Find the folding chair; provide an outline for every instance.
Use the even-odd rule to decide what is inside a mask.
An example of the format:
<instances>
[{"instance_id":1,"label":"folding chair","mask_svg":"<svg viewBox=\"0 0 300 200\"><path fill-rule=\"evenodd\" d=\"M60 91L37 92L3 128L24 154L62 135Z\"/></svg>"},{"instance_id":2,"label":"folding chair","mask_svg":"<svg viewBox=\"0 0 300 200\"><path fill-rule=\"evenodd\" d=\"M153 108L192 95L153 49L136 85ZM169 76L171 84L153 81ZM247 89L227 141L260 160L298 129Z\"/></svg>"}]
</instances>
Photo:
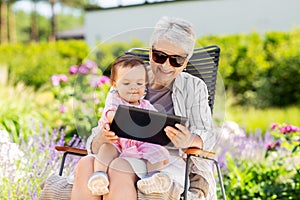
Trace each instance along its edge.
<instances>
[{"instance_id":1,"label":"folding chair","mask_svg":"<svg viewBox=\"0 0 300 200\"><path fill-rule=\"evenodd\" d=\"M206 83L208 90L209 97L208 98L208 102L212 112L213 110L214 102L216 86L217 75L218 67L220 52L220 48L215 45L208 46L194 49L194 52L186 68L185 72L189 73L201 79ZM220 168L218 162L213 158L216 153L202 150L203 149L192 147L194 148L189 148L184 151L187 155L185 177L185 181L184 192L181 198L187 200L188 187L189 165L191 156L195 156L212 161L216 167L222 195L223 200L226 200L226 197L222 177ZM64 152L59 173L60 177L62 175L66 156L70 154L82 156L87 155L87 150L70 147L55 146L56 150ZM141 58L146 62L149 62L149 50L140 48L134 48L124 53L134 55L135 55Z\"/></svg>"}]
</instances>

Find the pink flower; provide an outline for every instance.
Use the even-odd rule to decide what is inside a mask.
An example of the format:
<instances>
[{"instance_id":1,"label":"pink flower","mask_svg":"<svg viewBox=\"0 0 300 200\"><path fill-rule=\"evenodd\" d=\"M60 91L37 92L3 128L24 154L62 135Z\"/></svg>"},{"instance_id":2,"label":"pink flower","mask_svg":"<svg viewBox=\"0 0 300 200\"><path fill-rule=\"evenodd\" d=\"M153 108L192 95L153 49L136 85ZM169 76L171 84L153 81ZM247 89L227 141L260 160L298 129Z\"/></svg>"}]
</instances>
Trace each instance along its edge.
<instances>
[{"instance_id":1,"label":"pink flower","mask_svg":"<svg viewBox=\"0 0 300 200\"><path fill-rule=\"evenodd\" d=\"M61 113L65 113L67 111L67 107L63 105L60 105L59 108L59 112Z\"/></svg>"},{"instance_id":2,"label":"pink flower","mask_svg":"<svg viewBox=\"0 0 300 200\"><path fill-rule=\"evenodd\" d=\"M61 82L66 82L68 81L68 77L64 74L55 74L51 76L51 81L53 86L59 86Z\"/></svg>"},{"instance_id":3,"label":"pink flower","mask_svg":"<svg viewBox=\"0 0 300 200\"><path fill-rule=\"evenodd\" d=\"M268 151L272 149L272 143L270 143L266 145L266 150Z\"/></svg>"},{"instance_id":4,"label":"pink flower","mask_svg":"<svg viewBox=\"0 0 300 200\"><path fill-rule=\"evenodd\" d=\"M274 123L271 125L271 129L273 130L277 128L278 126L278 124Z\"/></svg>"},{"instance_id":5,"label":"pink flower","mask_svg":"<svg viewBox=\"0 0 300 200\"><path fill-rule=\"evenodd\" d=\"M83 74L88 74L89 72L89 68L88 68L84 65L80 65L79 70L78 68L78 73Z\"/></svg>"},{"instance_id":6,"label":"pink flower","mask_svg":"<svg viewBox=\"0 0 300 200\"><path fill-rule=\"evenodd\" d=\"M78 73L78 71L79 67L76 65L74 65L70 67L69 70L69 74L73 75Z\"/></svg>"},{"instance_id":7,"label":"pink flower","mask_svg":"<svg viewBox=\"0 0 300 200\"><path fill-rule=\"evenodd\" d=\"M89 83L91 87L95 88L96 86L97 88L97 85L99 78L98 76L92 76L92 77Z\"/></svg>"},{"instance_id":8,"label":"pink flower","mask_svg":"<svg viewBox=\"0 0 300 200\"><path fill-rule=\"evenodd\" d=\"M91 60L87 60L86 62L81 65L83 65L89 69L90 69L90 70L94 68L98 68L98 67L97 63Z\"/></svg>"},{"instance_id":9,"label":"pink flower","mask_svg":"<svg viewBox=\"0 0 300 200\"><path fill-rule=\"evenodd\" d=\"M291 125L290 128L291 126L291 131L294 132L300 132L300 128L296 126Z\"/></svg>"},{"instance_id":10,"label":"pink flower","mask_svg":"<svg viewBox=\"0 0 300 200\"><path fill-rule=\"evenodd\" d=\"M284 134L286 134L286 130L285 127L279 127L279 131Z\"/></svg>"},{"instance_id":11,"label":"pink flower","mask_svg":"<svg viewBox=\"0 0 300 200\"><path fill-rule=\"evenodd\" d=\"M100 102L98 98L94 97L94 104L98 105L99 103L100 105Z\"/></svg>"},{"instance_id":12,"label":"pink flower","mask_svg":"<svg viewBox=\"0 0 300 200\"><path fill-rule=\"evenodd\" d=\"M68 80L68 78L65 74L61 74L59 75L60 81L65 82L69 81Z\"/></svg>"},{"instance_id":13,"label":"pink flower","mask_svg":"<svg viewBox=\"0 0 300 200\"><path fill-rule=\"evenodd\" d=\"M300 132L300 128L296 126L290 125L286 125L284 126L278 127L279 131L284 134L296 132Z\"/></svg>"},{"instance_id":14,"label":"pink flower","mask_svg":"<svg viewBox=\"0 0 300 200\"><path fill-rule=\"evenodd\" d=\"M275 142L268 143L266 146L267 151L269 151L276 150L280 148L281 144L280 140L276 140Z\"/></svg>"},{"instance_id":15,"label":"pink flower","mask_svg":"<svg viewBox=\"0 0 300 200\"><path fill-rule=\"evenodd\" d=\"M110 82L110 78L106 76L101 76L97 83L98 88L99 87L102 87L103 84L109 84Z\"/></svg>"},{"instance_id":16,"label":"pink flower","mask_svg":"<svg viewBox=\"0 0 300 200\"><path fill-rule=\"evenodd\" d=\"M53 86L59 86L60 84L60 79L59 75L54 74L54 75L51 76L51 81Z\"/></svg>"}]
</instances>

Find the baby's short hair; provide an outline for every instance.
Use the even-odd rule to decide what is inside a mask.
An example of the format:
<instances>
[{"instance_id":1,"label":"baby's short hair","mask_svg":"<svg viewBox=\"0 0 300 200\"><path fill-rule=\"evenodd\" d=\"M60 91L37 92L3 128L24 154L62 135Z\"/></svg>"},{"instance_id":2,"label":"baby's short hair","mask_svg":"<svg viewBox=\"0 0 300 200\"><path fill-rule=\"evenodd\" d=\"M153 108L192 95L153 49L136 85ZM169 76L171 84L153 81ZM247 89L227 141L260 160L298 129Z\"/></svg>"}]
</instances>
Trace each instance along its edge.
<instances>
[{"instance_id":1,"label":"baby's short hair","mask_svg":"<svg viewBox=\"0 0 300 200\"><path fill-rule=\"evenodd\" d=\"M144 66L146 73L146 80L148 79L147 76L146 64L142 59L137 56L133 55L122 55L114 61L111 67L111 72L110 76L111 82L114 82L116 78L118 69L124 67L132 68L136 66L140 65Z\"/></svg>"}]
</instances>

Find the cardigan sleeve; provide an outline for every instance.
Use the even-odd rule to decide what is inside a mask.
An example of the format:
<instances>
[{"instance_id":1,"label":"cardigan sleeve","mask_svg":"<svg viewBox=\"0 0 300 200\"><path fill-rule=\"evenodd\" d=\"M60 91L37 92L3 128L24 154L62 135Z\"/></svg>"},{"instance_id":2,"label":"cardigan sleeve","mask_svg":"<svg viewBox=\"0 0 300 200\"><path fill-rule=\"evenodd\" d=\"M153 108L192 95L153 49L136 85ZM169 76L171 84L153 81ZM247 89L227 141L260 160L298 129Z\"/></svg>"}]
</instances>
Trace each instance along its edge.
<instances>
[{"instance_id":1,"label":"cardigan sleeve","mask_svg":"<svg viewBox=\"0 0 300 200\"><path fill-rule=\"evenodd\" d=\"M192 133L200 136L203 142L203 149L206 150L211 151L215 145L216 139L216 132L214 127L210 108L208 102L208 92L206 84L200 79L188 74L184 73L176 79L174 83L173 96L173 102L175 114L183 116L188 117L189 121L189 129Z\"/></svg>"}]
</instances>

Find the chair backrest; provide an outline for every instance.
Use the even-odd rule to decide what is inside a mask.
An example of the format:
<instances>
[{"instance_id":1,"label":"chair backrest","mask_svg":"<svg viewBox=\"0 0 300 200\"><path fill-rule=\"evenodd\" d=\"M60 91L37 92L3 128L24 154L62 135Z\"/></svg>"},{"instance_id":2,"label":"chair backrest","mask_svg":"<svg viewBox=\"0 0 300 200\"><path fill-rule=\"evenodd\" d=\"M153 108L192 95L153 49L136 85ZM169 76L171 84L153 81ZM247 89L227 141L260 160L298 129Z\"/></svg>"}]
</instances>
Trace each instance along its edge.
<instances>
[{"instance_id":1,"label":"chair backrest","mask_svg":"<svg viewBox=\"0 0 300 200\"><path fill-rule=\"evenodd\" d=\"M208 89L209 96L208 98L208 102L212 112L213 112L214 101L215 95L217 75L219 61L220 53L220 48L216 45L210 45L212 46L208 46L200 48L195 48L194 51L193 55L190 59L185 71L197 77L202 79L206 84ZM149 60L149 51L148 49L138 48L133 48L124 53L127 54L135 55L141 58L146 62L150 61Z\"/></svg>"}]
</instances>

